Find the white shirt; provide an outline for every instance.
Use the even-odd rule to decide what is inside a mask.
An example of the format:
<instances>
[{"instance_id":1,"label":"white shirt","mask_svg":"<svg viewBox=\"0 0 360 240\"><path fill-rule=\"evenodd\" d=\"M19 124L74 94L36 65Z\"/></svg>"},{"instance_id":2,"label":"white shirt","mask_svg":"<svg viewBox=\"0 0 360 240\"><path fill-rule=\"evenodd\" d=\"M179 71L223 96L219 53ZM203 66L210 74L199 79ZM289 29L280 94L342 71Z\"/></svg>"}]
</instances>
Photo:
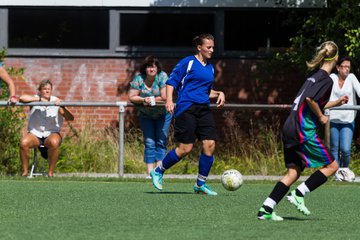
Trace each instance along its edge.
<instances>
[{"instance_id":1,"label":"white shirt","mask_svg":"<svg viewBox=\"0 0 360 240\"><path fill-rule=\"evenodd\" d=\"M60 129L63 123L63 119L62 115L59 115L59 106L33 106L30 112L28 127L28 131L36 136L40 138L44 137L48 137L52 133L56 133L60 132ZM59 98L51 96L49 101L53 102ZM38 94L34 96L39 97Z\"/></svg>"},{"instance_id":2,"label":"white shirt","mask_svg":"<svg viewBox=\"0 0 360 240\"><path fill-rule=\"evenodd\" d=\"M342 88L339 88L338 75L333 73L329 76L333 79L333 85L332 90L329 101L334 101L343 96L348 96L348 102L346 105L352 106L357 104L355 92L360 98L360 84L358 80L354 74L350 73L344 82ZM356 116L356 110L330 110L330 121L336 123L352 123Z\"/></svg>"}]
</instances>

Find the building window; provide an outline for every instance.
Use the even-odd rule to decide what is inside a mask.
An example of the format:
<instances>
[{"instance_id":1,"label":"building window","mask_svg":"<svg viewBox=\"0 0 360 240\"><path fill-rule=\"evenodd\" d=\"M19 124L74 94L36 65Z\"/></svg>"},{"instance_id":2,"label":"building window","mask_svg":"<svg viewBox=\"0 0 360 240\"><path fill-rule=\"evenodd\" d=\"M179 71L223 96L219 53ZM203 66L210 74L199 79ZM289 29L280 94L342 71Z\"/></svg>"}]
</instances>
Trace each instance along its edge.
<instances>
[{"instance_id":1,"label":"building window","mask_svg":"<svg viewBox=\"0 0 360 240\"><path fill-rule=\"evenodd\" d=\"M9 53L13 55L86 56L106 57L110 56L141 57L150 54L155 54L164 57L179 57L193 52L192 41L194 36L204 33L213 34L216 38L215 55L223 57L242 57L247 58L267 56L267 51L271 51L275 48L285 48L290 46L289 39L294 36L301 27L302 20L308 13L308 9L268 8L245 7L241 8L121 8L89 8L67 7L12 7L6 10L6 15L0 15L0 29L7 29L0 38L0 43L9 49Z\"/></svg>"},{"instance_id":2,"label":"building window","mask_svg":"<svg viewBox=\"0 0 360 240\"><path fill-rule=\"evenodd\" d=\"M71 9L17 9L9 9L8 44L10 48L52 48L75 49L109 49L109 15L108 10L93 10Z\"/></svg>"},{"instance_id":3,"label":"building window","mask_svg":"<svg viewBox=\"0 0 360 240\"><path fill-rule=\"evenodd\" d=\"M204 33L214 34L214 13L181 13L177 12L173 13L168 12L158 13L147 12L145 13L128 13L120 13L120 46L130 46L153 47L163 47L167 48L172 47L192 47L192 39L197 35Z\"/></svg>"},{"instance_id":4,"label":"building window","mask_svg":"<svg viewBox=\"0 0 360 240\"><path fill-rule=\"evenodd\" d=\"M294 11L277 9L245 9L247 10L225 11L225 16L224 23L225 27L224 32L224 51L265 51L271 48L280 48L289 47L290 45L289 39L294 36L301 22L292 22L288 20L290 14L294 13ZM304 15L304 11L296 10L296 16Z\"/></svg>"}]
</instances>

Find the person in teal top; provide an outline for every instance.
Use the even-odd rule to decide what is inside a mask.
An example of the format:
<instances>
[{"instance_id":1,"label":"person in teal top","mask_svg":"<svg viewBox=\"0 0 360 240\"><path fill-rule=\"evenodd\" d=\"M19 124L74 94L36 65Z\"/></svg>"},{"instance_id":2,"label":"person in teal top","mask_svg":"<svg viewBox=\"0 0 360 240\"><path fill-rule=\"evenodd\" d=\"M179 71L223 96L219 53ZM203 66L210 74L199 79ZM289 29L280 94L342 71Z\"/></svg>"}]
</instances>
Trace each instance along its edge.
<instances>
[{"instance_id":1,"label":"person in teal top","mask_svg":"<svg viewBox=\"0 0 360 240\"><path fill-rule=\"evenodd\" d=\"M15 86L13 81L7 72L3 65L3 63L0 59L0 79L2 79L7 85L9 89L10 96L8 100L9 102L13 104L17 102L17 99L15 93ZM0 87L1 89L1 85Z\"/></svg>"},{"instance_id":2,"label":"person in teal top","mask_svg":"<svg viewBox=\"0 0 360 240\"><path fill-rule=\"evenodd\" d=\"M129 100L133 103L138 105L137 109L139 114L141 129L143 133L145 149L144 150L144 161L147 165L147 178L150 178L150 171L154 168L154 164L159 165L165 156L167 148L167 142L168 132L172 119L172 115L168 113L164 107L155 107L156 103L164 103L166 99L166 83L168 76L162 69L161 65L158 59L153 56L147 56L140 68L140 72L134 78L130 84Z\"/></svg>"}]
</instances>

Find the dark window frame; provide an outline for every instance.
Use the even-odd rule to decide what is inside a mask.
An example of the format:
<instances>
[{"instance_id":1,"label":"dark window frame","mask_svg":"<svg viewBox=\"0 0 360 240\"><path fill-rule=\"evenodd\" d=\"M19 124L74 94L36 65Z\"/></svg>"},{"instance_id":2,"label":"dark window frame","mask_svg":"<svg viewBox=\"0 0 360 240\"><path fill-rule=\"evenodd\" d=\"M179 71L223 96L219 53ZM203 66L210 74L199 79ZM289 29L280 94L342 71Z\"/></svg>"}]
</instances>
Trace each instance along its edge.
<instances>
[{"instance_id":1,"label":"dark window frame","mask_svg":"<svg viewBox=\"0 0 360 240\"><path fill-rule=\"evenodd\" d=\"M182 47L150 46L128 45L121 43L120 30L120 21L121 14L183 14L202 14L204 13L213 15L214 27L213 25L215 35L218 30L216 27L217 17L217 11L208 9L200 11L201 10L191 10L187 9L183 10L165 9L159 10L121 10L115 11L116 13L115 19L117 24L118 32L116 32L119 37L116 43L115 51L120 54L127 54L133 57L139 56L140 57L145 56L149 54L156 54L157 56L168 57L176 57L194 53L193 46L186 47ZM159 33L166 33L166 29L158 29ZM215 54L218 54L219 50L215 49ZM188 40L191 42L191 39Z\"/></svg>"},{"instance_id":2,"label":"dark window frame","mask_svg":"<svg viewBox=\"0 0 360 240\"><path fill-rule=\"evenodd\" d=\"M225 11L237 11L233 8L154 8L149 9L143 8L108 8L109 14L109 48L100 50L94 49L59 49L53 48L49 49L7 48L8 56L29 56L34 57L38 56L45 57L77 57L100 58L112 58L116 57L127 58L141 58L150 54L155 54L160 57L177 58L193 53L193 48L175 47L148 47L121 45L120 40L120 14L157 12L162 13L191 13L195 14L200 13L210 13L214 15L215 53L214 57L221 58L233 58L254 59L263 58L269 55L269 51L260 52L258 51L241 51L225 50L224 45L224 39ZM0 38L0 46L8 47L7 36L7 23L8 17L6 8L0 8L1 13L5 13L0 16L0 30L5 33ZM275 10L280 8L272 8ZM238 9L243 10L244 8Z\"/></svg>"},{"instance_id":3,"label":"dark window frame","mask_svg":"<svg viewBox=\"0 0 360 240\"><path fill-rule=\"evenodd\" d=\"M20 48L41 49L45 48L62 49L70 49L74 50L79 49L90 50L88 49L100 50L109 49L109 12L105 9L95 9L87 8L80 11L77 9L51 8L40 8L32 9L19 7L8 11L8 44L9 48Z\"/></svg>"}]
</instances>

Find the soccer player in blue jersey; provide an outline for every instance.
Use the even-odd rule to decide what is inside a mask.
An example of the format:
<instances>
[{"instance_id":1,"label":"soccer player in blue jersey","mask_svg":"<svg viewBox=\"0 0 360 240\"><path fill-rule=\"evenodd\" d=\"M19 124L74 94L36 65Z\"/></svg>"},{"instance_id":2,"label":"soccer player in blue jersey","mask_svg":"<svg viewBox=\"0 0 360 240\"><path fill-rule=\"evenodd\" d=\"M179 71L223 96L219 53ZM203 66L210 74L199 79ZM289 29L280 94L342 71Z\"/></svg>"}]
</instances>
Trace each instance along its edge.
<instances>
[{"instance_id":1,"label":"soccer player in blue jersey","mask_svg":"<svg viewBox=\"0 0 360 240\"><path fill-rule=\"evenodd\" d=\"M321 168L316 171L304 182L299 185L295 190L291 191L287 198L298 210L305 215L309 215L310 211L306 207L304 201L305 194L313 191L326 182L328 177L335 173L338 169L338 165L328 149L316 133L317 127L317 123L326 124L329 118L322 113L323 109L341 105L346 103L348 99L345 95L334 101L329 101L331 91L333 82L329 75L334 67L338 58L338 47L333 41L326 41L318 49L316 54L311 61L307 63L309 69L314 69L319 66L319 70L309 77L305 82L298 93L292 106L292 110L284 125L283 130L284 158L287 169L287 173L275 186L271 193L265 200L257 215L258 219L263 220L270 220L279 221L284 220L273 211L274 208L288 192L292 184L297 181L304 168Z\"/></svg>"},{"instance_id":2,"label":"soccer player in blue jersey","mask_svg":"<svg viewBox=\"0 0 360 240\"><path fill-rule=\"evenodd\" d=\"M209 106L210 102L210 98L217 98L217 107L222 107L225 102L225 96L223 92L213 90L214 76L214 66L207 61L211 58L214 51L214 37L209 34L202 34L193 39L194 45L196 49L196 54L182 59L174 68L166 84L166 110L175 115L175 138L179 145L167 153L161 164L151 172L152 182L155 187L159 190L163 190L163 175L165 171L173 166L188 154L192 149L196 139L202 142L202 151L199 158L199 168L197 181L193 188L196 193L211 195L218 195L205 183L214 160L213 154L215 149L216 133L215 124L213 116ZM175 90L178 96L176 106L174 105L173 96Z\"/></svg>"}]
</instances>

